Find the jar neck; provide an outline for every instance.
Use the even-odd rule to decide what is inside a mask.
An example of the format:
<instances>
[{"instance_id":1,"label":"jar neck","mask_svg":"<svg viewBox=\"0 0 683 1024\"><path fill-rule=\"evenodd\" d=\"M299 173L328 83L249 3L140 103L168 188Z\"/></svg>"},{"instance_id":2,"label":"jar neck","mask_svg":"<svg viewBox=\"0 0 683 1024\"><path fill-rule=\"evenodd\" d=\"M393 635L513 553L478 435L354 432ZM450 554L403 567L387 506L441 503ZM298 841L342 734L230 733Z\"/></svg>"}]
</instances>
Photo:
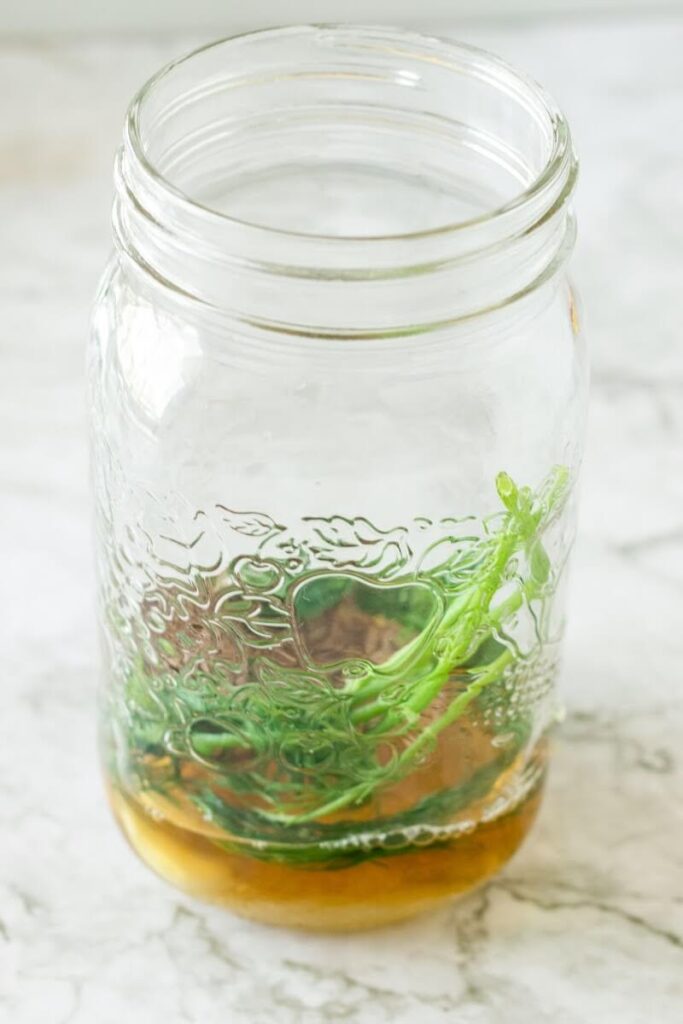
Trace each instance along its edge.
<instances>
[{"instance_id":1,"label":"jar neck","mask_svg":"<svg viewBox=\"0 0 683 1024\"><path fill-rule=\"evenodd\" d=\"M541 89L497 59L460 44L384 29L314 26L257 33L216 43L166 68L146 85L131 106L115 173L114 235L123 259L177 295L238 322L269 330L318 337L370 337L418 333L486 313L526 296L559 271L571 250L575 230L570 205L577 168L566 121Z\"/></svg>"}]
</instances>

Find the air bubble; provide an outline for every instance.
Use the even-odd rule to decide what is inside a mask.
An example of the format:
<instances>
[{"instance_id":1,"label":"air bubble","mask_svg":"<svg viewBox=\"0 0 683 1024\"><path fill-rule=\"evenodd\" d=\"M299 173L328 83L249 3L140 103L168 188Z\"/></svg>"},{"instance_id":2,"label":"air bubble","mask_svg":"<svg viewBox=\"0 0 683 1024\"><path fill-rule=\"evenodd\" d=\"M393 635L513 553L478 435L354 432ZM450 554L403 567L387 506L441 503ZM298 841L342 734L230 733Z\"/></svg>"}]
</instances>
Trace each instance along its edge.
<instances>
[{"instance_id":1,"label":"air bubble","mask_svg":"<svg viewBox=\"0 0 683 1024\"><path fill-rule=\"evenodd\" d=\"M492 746L501 749L508 747L514 743L516 737L514 733L508 732L509 733L499 734L493 737L491 741Z\"/></svg>"}]
</instances>

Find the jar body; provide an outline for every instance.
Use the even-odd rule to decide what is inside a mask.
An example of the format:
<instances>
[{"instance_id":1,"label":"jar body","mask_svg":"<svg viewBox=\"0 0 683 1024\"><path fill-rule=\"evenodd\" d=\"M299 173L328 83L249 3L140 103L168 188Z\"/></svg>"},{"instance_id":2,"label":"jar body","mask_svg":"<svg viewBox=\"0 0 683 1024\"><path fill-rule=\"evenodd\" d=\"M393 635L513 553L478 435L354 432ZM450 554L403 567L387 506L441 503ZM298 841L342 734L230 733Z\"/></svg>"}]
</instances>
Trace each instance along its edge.
<instances>
[{"instance_id":1,"label":"jar body","mask_svg":"<svg viewBox=\"0 0 683 1024\"><path fill-rule=\"evenodd\" d=\"M586 387L585 367L572 293L560 270L511 306L434 330L355 339L274 332L203 315L117 255L105 275L95 311L90 353L90 385L105 666L100 709L103 760L114 812L133 846L158 873L190 892L265 921L314 928L352 928L379 924L420 911L487 878L514 852L534 817L545 774L548 732L556 713L554 686L561 637L564 581L574 526L574 486L580 458Z\"/></svg>"}]
</instances>

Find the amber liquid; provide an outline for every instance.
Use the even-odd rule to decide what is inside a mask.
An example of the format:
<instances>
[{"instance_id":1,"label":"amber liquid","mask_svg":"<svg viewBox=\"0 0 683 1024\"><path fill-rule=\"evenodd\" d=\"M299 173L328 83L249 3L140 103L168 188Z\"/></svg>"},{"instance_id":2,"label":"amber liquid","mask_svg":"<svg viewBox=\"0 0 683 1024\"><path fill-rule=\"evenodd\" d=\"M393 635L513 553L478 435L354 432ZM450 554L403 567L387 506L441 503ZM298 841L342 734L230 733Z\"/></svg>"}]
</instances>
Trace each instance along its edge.
<instances>
[{"instance_id":1,"label":"amber liquid","mask_svg":"<svg viewBox=\"0 0 683 1024\"><path fill-rule=\"evenodd\" d=\"M275 925L326 931L356 930L378 926L419 914L452 897L470 890L498 871L517 849L532 824L540 802L545 746L543 742L536 751L537 782L499 815L481 815L483 806L491 807L498 793L501 799L520 772L520 764L511 764L483 801L477 801L466 810L467 829L454 834L454 838L426 846L407 846L387 856L375 853L366 860L343 867L323 864L292 866L241 853L228 852L219 843L219 835L202 826L189 812L186 819L152 794L132 795L112 786L109 797L126 838L145 863L166 880L195 897L227 907L241 915ZM427 767L406 780L383 799L383 811L413 802L420 793L433 791L435 781L456 781L475 750L492 749L478 731L465 745L463 725L459 725L459 744L454 735L446 736ZM463 760L462 749L469 747L468 756Z\"/></svg>"},{"instance_id":2,"label":"amber liquid","mask_svg":"<svg viewBox=\"0 0 683 1024\"><path fill-rule=\"evenodd\" d=\"M371 928L414 916L474 887L494 874L511 857L528 831L538 808L540 794L538 789L515 810L445 844L371 860L345 869L295 868L227 852L205 837L167 822L155 821L137 802L116 792L112 797L114 811L129 842L144 861L161 877L195 897L222 905L243 916L276 925L325 931L341 931Z\"/></svg>"}]
</instances>

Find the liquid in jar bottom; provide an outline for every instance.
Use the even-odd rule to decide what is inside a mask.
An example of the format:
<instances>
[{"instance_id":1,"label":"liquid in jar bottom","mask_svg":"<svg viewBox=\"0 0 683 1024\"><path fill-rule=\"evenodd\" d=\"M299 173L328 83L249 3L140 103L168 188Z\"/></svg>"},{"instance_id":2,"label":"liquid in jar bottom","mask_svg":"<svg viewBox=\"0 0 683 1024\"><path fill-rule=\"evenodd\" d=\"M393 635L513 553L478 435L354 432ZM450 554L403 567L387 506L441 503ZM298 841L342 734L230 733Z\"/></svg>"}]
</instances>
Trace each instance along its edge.
<instances>
[{"instance_id":1,"label":"liquid in jar bottom","mask_svg":"<svg viewBox=\"0 0 683 1024\"><path fill-rule=\"evenodd\" d=\"M540 804L542 784L538 784L515 808L445 843L375 858L345 868L293 867L227 851L198 833L155 818L133 797L117 789L110 789L110 798L116 818L129 842L140 858L162 878L194 897L223 906L245 917L278 926L324 931L353 931L381 926L417 915L473 888L497 872L514 853L530 829Z\"/></svg>"}]
</instances>

